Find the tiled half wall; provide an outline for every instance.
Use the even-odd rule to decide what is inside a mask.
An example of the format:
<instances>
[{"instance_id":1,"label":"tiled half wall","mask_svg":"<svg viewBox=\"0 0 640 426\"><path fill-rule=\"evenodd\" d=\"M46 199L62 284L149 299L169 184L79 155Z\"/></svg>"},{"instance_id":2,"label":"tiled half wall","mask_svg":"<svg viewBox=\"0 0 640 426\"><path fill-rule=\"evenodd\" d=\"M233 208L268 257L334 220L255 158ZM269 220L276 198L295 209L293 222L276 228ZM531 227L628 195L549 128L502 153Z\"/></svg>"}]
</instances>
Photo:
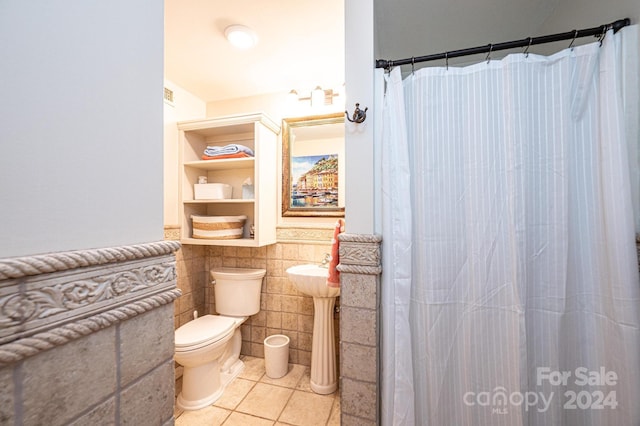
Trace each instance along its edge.
<instances>
[{"instance_id":1,"label":"tiled half wall","mask_svg":"<svg viewBox=\"0 0 640 426\"><path fill-rule=\"evenodd\" d=\"M173 383L173 303L180 293L176 288L175 253L180 245L172 240L155 243L58 253L18 258L0 259L0 424L24 425L137 424L173 425L174 388Z\"/></svg>"},{"instance_id":2,"label":"tiled half wall","mask_svg":"<svg viewBox=\"0 0 640 426\"><path fill-rule=\"evenodd\" d=\"M340 262L338 269L341 274L341 315L340 332L341 338L340 349L341 425L346 426L354 426L375 425L379 423L379 304L381 264L380 235L341 234L340 238Z\"/></svg>"}]
</instances>

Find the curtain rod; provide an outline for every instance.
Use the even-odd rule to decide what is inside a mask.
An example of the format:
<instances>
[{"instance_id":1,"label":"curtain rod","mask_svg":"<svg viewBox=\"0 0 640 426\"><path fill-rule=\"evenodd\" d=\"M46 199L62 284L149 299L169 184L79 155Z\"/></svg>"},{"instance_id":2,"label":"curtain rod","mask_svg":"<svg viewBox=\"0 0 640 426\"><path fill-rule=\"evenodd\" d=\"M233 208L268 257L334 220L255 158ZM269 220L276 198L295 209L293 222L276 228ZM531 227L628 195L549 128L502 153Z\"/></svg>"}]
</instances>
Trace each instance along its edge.
<instances>
[{"instance_id":1,"label":"curtain rod","mask_svg":"<svg viewBox=\"0 0 640 426\"><path fill-rule=\"evenodd\" d=\"M388 69L395 66L411 64L442 59L446 59L483 53L490 53L496 51L522 47L528 47L535 45L565 40L572 40L583 37L592 36L598 36L603 37L607 30L612 29L616 32L626 26L630 25L630 18L624 18L616 21L612 23L593 28L578 30L573 30L568 32L536 37L530 37L520 40L505 42L446 52L424 56L394 60L388 60L380 59L376 60L376 68L383 68Z\"/></svg>"}]
</instances>

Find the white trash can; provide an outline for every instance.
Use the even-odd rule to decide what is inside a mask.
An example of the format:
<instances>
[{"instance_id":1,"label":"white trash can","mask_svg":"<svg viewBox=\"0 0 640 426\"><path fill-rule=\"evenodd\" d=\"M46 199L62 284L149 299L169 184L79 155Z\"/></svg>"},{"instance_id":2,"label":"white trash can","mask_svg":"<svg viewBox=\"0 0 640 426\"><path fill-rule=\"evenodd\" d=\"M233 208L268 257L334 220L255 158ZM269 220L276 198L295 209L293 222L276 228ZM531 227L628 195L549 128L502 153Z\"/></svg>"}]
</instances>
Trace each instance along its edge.
<instances>
[{"instance_id":1,"label":"white trash can","mask_svg":"<svg viewBox=\"0 0 640 426\"><path fill-rule=\"evenodd\" d=\"M288 372L289 344L290 340L288 336L284 335L271 335L264 340L264 351L266 375L271 378L280 378L286 375Z\"/></svg>"}]
</instances>

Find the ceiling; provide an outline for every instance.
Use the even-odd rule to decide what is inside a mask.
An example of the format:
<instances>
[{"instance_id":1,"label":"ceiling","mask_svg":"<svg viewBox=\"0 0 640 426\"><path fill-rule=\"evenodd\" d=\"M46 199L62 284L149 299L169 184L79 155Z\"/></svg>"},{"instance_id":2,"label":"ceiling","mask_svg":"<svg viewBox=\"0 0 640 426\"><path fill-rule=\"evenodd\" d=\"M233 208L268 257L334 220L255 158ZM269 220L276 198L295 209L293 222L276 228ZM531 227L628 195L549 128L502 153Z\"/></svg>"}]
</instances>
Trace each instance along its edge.
<instances>
[{"instance_id":1,"label":"ceiling","mask_svg":"<svg viewBox=\"0 0 640 426\"><path fill-rule=\"evenodd\" d=\"M324 88L336 88L344 84L344 0L325 0L321 1L303 0L165 0L165 77L169 80L207 102L277 92L287 92L295 88L299 93L310 90L319 85ZM239 50L231 46L224 37L224 29L231 24L241 24L253 29L258 35L258 44L250 50Z\"/></svg>"},{"instance_id":2,"label":"ceiling","mask_svg":"<svg viewBox=\"0 0 640 426\"><path fill-rule=\"evenodd\" d=\"M165 0L165 77L207 102L269 93L310 90L318 85L324 88L336 88L344 83L344 0L276 0ZM447 51L538 35L538 31L562 0L375 0L375 28L376 58L397 59ZM243 51L231 47L224 38L224 29L231 24L243 24L257 32L259 39L257 47Z\"/></svg>"}]
</instances>

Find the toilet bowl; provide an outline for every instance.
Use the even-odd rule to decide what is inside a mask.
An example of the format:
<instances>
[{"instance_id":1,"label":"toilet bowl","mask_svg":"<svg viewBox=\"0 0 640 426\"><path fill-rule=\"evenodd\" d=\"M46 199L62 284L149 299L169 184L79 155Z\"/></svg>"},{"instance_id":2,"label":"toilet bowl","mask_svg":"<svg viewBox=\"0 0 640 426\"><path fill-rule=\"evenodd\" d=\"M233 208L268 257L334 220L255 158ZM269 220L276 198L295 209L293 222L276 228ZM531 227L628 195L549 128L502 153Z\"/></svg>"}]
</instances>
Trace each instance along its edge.
<instances>
[{"instance_id":1,"label":"toilet bowl","mask_svg":"<svg viewBox=\"0 0 640 426\"><path fill-rule=\"evenodd\" d=\"M176 401L178 408L185 410L196 410L212 404L221 396L225 387L244 369L244 363L239 359L242 341L240 325L250 316L260 311L260 296L262 281L266 271L261 269L221 268L210 271L213 279L216 309L219 315L205 315L195 319L180 327L175 332L175 361L183 367L182 389Z\"/></svg>"}]
</instances>

